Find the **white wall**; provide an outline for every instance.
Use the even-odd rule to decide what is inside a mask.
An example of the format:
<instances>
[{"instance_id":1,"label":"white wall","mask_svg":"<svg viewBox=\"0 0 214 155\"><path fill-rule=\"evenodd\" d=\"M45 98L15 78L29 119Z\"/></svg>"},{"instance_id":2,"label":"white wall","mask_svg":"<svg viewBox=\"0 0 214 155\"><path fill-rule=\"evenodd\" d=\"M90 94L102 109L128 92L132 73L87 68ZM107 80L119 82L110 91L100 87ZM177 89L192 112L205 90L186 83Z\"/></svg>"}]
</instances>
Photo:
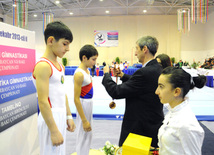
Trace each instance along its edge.
<instances>
[{"instance_id":1,"label":"white wall","mask_svg":"<svg viewBox=\"0 0 214 155\"><path fill-rule=\"evenodd\" d=\"M205 25L205 30L204 30L206 38L206 41L204 46L205 46L207 50L211 50L214 51L214 42L213 44L214 40L214 37L213 32L214 34L213 30L214 26L214 13L213 13L209 15L208 21ZM213 55L214 57L214 54Z\"/></svg>"},{"instance_id":2,"label":"white wall","mask_svg":"<svg viewBox=\"0 0 214 155\"><path fill-rule=\"evenodd\" d=\"M200 61L202 64L206 58L213 57L214 55L214 43L213 45L214 37L213 33L214 21L214 13L213 13L209 15L208 22L204 24L203 24L199 22L196 24L191 23L191 28L189 34L182 34L181 39L181 59L189 62L192 63L194 58L195 62Z\"/></svg>"},{"instance_id":3,"label":"white wall","mask_svg":"<svg viewBox=\"0 0 214 155\"><path fill-rule=\"evenodd\" d=\"M43 33L43 21L37 21L35 22L29 22L28 29L35 32L35 41L36 57L37 59L41 57L43 54L45 50L45 45L46 47Z\"/></svg>"},{"instance_id":4,"label":"white wall","mask_svg":"<svg viewBox=\"0 0 214 155\"><path fill-rule=\"evenodd\" d=\"M134 16L102 17L75 17L59 19L69 26L72 31L74 35L74 40L70 47L70 52L65 55L68 59L69 62L68 65L78 65L79 63L78 53L80 48L85 44L93 44L93 30L119 30L119 47L98 47L99 56L97 61L101 64L104 60L110 63L117 55L123 60L127 60L131 62L131 57L133 57L133 63L137 62L137 60L132 52L135 48L135 43L137 39L141 36L148 35L153 35L157 37L159 41L160 45L159 49L157 54L162 53L166 53L171 57L175 57L177 62L181 59L188 62L192 63L193 59L203 62L205 58L210 57L214 55L214 44L212 43L214 39L213 31L214 23L214 13L209 14L209 18L207 23L203 24L199 22L196 24L191 23L191 28L189 34L183 34L177 31L177 16ZM45 47L44 39L43 34L43 21L37 21L35 22L29 22L29 30L36 31L36 47L37 57L40 57L44 53ZM12 19L6 17L6 23L12 23Z\"/></svg>"},{"instance_id":5,"label":"white wall","mask_svg":"<svg viewBox=\"0 0 214 155\"><path fill-rule=\"evenodd\" d=\"M70 46L70 52L65 55L69 61L68 65L78 65L80 62L78 54L81 47L86 44L94 44L94 30L119 30L119 47L97 47L99 54L97 62L101 64L104 60L111 65L112 60L119 56L122 61L126 60L130 62L136 63L138 61L134 54L135 44L137 40L142 36L149 35L155 36L159 41L160 46L159 47L158 53L166 53L174 57L180 57L180 35L177 30L177 16L119 16L115 17L78 17L59 19L66 24L71 30L73 34L74 38L73 42ZM36 32L36 50L39 56L44 52L45 48L42 25L42 21L35 22L29 22L29 29Z\"/></svg>"}]
</instances>

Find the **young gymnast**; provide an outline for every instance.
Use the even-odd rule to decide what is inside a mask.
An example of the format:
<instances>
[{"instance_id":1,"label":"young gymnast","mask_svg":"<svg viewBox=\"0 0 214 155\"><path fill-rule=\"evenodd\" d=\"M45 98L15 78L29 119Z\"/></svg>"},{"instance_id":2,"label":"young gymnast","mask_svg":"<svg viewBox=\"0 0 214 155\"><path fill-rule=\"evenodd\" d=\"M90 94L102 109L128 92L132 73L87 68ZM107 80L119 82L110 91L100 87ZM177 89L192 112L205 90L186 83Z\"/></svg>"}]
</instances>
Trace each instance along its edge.
<instances>
[{"instance_id":1,"label":"young gymnast","mask_svg":"<svg viewBox=\"0 0 214 155\"><path fill-rule=\"evenodd\" d=\"M74 74L74 100L77 111L76 123L77 127L77 132L76 147L77 155L88 155L89 153L90 148L92 139L92 130L91 126L92 122L92 116L93 100L92 102L93 92L92 77L90 76L90 72L87 68L91 68L96 64L96 60L98 56L98 53L96 49L91 45L84 45L80 50L79 57L81 62L79 66L76 70Z\"/></svg>"},{"instance_id":2,"label":"young gymnast","mask_svg":"<svg viewBox=\"0 0 214 155\"><path fill-rule=\"evenodd\" d=\"M56 21L48 24L46 29L44 33L46 45L46 49L44 54L42 58L38 62L35 66L33 73L34 81L37 91L39 108L40 110L38 118L38 128L40 148L40 155L65 155L66 148L65 150L66 130L66 114L67 116L67 130L74 131L75 127L70 110L67 97L65 92L64 83L64 67L57 61L57 57L62 58L65 53L69 51L69 46L73 39L72 34L70 30L67 26L60 22Z\"/></svg>"}]
</instances>

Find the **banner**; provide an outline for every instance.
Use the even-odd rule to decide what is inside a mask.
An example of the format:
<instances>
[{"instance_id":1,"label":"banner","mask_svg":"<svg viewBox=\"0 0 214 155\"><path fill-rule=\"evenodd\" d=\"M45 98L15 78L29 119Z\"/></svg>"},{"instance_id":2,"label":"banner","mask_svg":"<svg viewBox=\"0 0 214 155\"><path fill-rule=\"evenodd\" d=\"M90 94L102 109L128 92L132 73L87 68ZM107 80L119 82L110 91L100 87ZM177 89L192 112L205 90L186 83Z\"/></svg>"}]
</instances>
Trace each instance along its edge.
<instances>
[{"instance_id":1,"label":"banner","mask_svg":"<svg viewBox=\"0 0 214 155\"><path fill-rule=\"evenodd\" d=\"M37 98L36 89L33 83L32 78L32 71L36 61L35 56L35 32L30 31L23 29L7 24L0 22L0 138L9 141L1 144L0 150L1 154L39 154L39 146L37 124ZM13 149L10 149L12 145Z\"/></svg>"},{"instance_id":2,"label":"banner","mask_svg":"<svg viewBox=\"0 0 214 155\"><path fill-rule=\"evenodd\" d=\"M4 23L0 23L0 41L1 39L0 46L0 132L1 132L34 114L37 113L37 103L36 90L33 84L32 79L32 74L33 68L35 64L35 33L9 25Z\"/></svg>"},{"instance_id":3,"label":"banner","mask_svg":"<svg viewBox=\"0 0 214 155\"><path fill-rule=\"evenodd\" d=\"M98 47L113 47L118 46L118 31L96 31L95 29L94 34L94 45Z\"/></svg>"},{"instance_id":4,"label":"banner","mask_svg":"<svg viewBox=\"0 0 214 155\"><path fill-rule=\"evenodd\" d=\"M35 51L34 49L30 49L24 48L15 47L0 45L0 75L7 75L23 73L32 72L32 70L35 64Z\"/></svg>"}]
</instances>

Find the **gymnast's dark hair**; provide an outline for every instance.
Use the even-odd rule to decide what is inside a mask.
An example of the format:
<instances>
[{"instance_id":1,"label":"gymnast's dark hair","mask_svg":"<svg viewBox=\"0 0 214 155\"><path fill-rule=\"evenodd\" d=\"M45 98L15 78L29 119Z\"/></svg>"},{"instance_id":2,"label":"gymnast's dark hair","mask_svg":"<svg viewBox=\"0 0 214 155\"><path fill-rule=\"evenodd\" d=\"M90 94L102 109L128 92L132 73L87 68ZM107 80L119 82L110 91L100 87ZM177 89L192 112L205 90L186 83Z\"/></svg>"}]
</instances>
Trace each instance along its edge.
<instances>
[{"instance_id":1,"label":"gymnast's dark hair","mask_svg":"<svg viewBox=\"0 0 214 155\"><path fill-rule=\"evenodd\" d=\"M73 40L73 36L71 31L66 25L59 21L56 21L49 23L46 28L44 32L45 42L46 43L47 43L47 39L51 36L53 36L57 42L59 39L63 39L63 38L70 41L71 43Z\"/></svg>"},{"instance_id":2,"label":"gymnast's dark hair","mask_svg":"<svg viewBox=\"0 0 214 155\"><path fill-rule=\"evenodd\" d=\"M166 67L162 72L161 74L165 75L169 75L169 83L171 83L174 89L178 87L183 89L183 96L184 98L189 91L189 90L195 88L193 87L202 88L206 83L206 76L202 75L198 75L197 77L191 77L191 75L182 69L174 67Z\"/></svg>"},{"instance_id":3,"label":"gymnast's dark hair","mask_svg":"<svg viewBox=\"0 0 214 155\"><path fill-rule=\"evenodd\" d=\"M161 61L160 65L161 65L163 69L169 66L172 66L171 60L169 56L166 54L160 54L156 56L156 60L158 57Z\"/></svg>"},{"instance_id":4,"label":"gymnast's dark hair","mask_svg":"<svg viewBox=\"0 0 214 155\"><path fill-rule=\"evenodd\" d=\"M88 59L93 56L97 55L98 57L98 52L96 48L94 46L90 45L84 45L80 50L79 55L80 61L82 61L82 57L85 55L87 58Z\"/></svg>"}]
</instances>

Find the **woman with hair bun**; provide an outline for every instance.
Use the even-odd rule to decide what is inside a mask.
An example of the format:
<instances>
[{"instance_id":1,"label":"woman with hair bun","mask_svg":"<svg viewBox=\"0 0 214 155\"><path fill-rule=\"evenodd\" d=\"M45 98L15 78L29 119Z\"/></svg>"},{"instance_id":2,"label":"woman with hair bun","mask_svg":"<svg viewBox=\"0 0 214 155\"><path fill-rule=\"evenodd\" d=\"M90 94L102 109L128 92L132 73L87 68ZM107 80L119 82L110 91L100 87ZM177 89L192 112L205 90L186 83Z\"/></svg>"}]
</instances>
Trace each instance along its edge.
<instances>
[{"instance_id":1,"label":"woman with hair bun","mask_svg":"<svg viewBox=\"0 0 214 155\"><path fill-rule=\"evenodd\" d=\"M201 88L205 85L206 81L206 76L191 77L191 75L182 69L171 67L166 67L162 72L159 78L158 83L158 87L155 92L159 97L162 104L169 103L169 108L168 106L169 111L166 115L162 125L158 132L159 148L159 155L201 155L201 150L203 142L204 136L204 132L202 128L198 122L188 103L188 100L184 99L189 90L195 88L193 87Z\"/></svg>"}]
</instances>

